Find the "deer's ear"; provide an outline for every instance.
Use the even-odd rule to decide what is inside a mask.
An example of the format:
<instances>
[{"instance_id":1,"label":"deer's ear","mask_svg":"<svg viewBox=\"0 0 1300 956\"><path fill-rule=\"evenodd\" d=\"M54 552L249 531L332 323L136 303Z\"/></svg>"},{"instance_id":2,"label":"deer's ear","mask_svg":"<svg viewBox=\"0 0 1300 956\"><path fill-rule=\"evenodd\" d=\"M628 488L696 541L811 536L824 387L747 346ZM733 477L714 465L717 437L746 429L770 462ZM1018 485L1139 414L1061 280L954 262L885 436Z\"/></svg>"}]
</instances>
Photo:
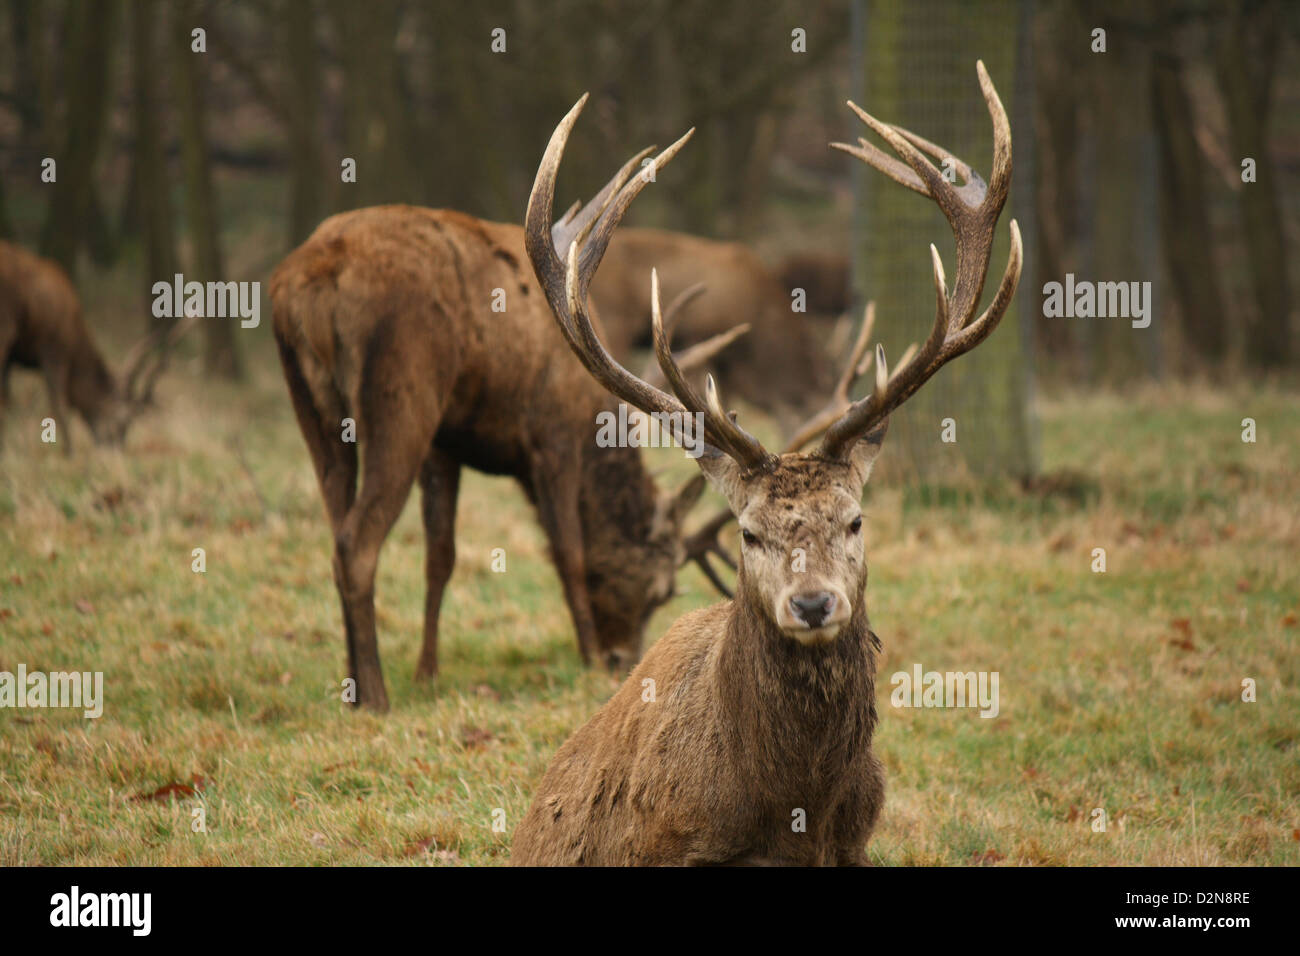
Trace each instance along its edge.
<instances>
[{"instance_id":1,"label":"deer's ear","mask_svg":"<svg viewBox=\"0 0 1300 956\"><path fill-rule=\"evenodd\" d=\"M881 449L888 425L887 417L870 432L860 438L849 451L849 462L854 477L860 488L865 486L870 476L877 456Z\"/></svg>"},{"instance_id":2,"label":"deer's ear","mask_svg":"<svg viewBox=\"0 0 1300 956\"><path fill-rule=\"evenodd\" d=\"M740 502L742 486L740 475L740 468L731 457L709 447L705 453L696 458L696 462L711 486L726 498L733 512L738 515L743 509Z\"/></svg>"}]
</instances>

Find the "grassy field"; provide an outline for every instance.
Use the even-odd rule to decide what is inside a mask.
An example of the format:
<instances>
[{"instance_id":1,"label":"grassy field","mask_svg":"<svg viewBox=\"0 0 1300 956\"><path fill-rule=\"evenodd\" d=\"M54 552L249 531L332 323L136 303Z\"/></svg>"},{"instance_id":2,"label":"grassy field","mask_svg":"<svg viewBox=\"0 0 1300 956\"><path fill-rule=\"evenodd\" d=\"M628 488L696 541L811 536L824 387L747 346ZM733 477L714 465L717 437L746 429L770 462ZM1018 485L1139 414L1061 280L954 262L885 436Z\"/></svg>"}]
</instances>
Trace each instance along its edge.
<instances>
[{"instance_id":1,"label":"grassy field","mask_svg":"<svg viewBox=\"0 0 1300 956\"><path fill-rule=\"evenodd\" d=\"M532 515L511 482L468 474L460 499L457 568L443 610L442 675L434 686L412 683L423 612L423 543L414 497L384 549L378 588L380 642L394 712L383 718L353 711L338 700L346 662L325 522L307 455L293 421L265 325L247 338L252 380L241 388L200 384L196 362L180 362L160 385L161 408L136 426L125 454L93 449L83 428L74 458L37 440L41 390L35 377L17 377L0 472L0 669L104 671L106 708L98 721L64 710L0 710L0 864L493 864L508 859L511 833L554 751L616 688L613 678L581 669L568 616ZM877 746L888 772L888 801L870 853L877 864L1300 864L1300 508L1300 405L1292 391L1168 387L1125 394L1058 396L1040 407L1046 481L1042 488L920 495L885 486L868 491L871 619L884 644ZM1001 713L889 707L889 675L919 662L927 670L998 670ZM653 620L652 640L682 611L714 600L695 570L684 572L680 596ZM1242 443L1240 420L1257 419L1258 443ZM505 547L508 572L492 573L490 553ZM206 574L191 571L192 548L206 549ZM1257 682L1257 702L1241 701L1243 678ZM1091 571L1096 547L1106 548L1107 573ZM1092 830L1095 808L1106 811L1106 832ZM195 807L203 807L205 832L192 830ZM495 809L504 810L506 832L493 832ZM678 454L654 463L689 469Z\"/></svg>"}]
</instances>

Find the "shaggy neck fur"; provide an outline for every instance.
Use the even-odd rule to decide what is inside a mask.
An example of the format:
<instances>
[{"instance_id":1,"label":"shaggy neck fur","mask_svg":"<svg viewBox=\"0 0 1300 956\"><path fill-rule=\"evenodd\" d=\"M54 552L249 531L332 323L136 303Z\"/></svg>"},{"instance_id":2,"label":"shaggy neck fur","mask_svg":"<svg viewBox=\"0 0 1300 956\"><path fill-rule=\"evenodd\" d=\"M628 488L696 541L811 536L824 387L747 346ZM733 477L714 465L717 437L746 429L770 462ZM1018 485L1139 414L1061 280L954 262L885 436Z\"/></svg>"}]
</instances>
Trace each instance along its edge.
<instances>
[{"instance_id":1,"label":"shaggy neck fur","mask_svg":"<svg viewBox=\"0 0 1300 956\"><path fill-rule=\"evenodd\" d=\"M719 654L717 689L721 704L731 715L739 743L754 774L778 772L802 788L801 775L811 778L832 777L845 769L859 751L868 746L876 720L874 682L877 642L870 630L863 597L865 579L854 594L854 614L833 642L807 647L784 633L761 608L760 598L749 590L742 571L738 597L733 605Z\"/></svg>"}]
</instances>

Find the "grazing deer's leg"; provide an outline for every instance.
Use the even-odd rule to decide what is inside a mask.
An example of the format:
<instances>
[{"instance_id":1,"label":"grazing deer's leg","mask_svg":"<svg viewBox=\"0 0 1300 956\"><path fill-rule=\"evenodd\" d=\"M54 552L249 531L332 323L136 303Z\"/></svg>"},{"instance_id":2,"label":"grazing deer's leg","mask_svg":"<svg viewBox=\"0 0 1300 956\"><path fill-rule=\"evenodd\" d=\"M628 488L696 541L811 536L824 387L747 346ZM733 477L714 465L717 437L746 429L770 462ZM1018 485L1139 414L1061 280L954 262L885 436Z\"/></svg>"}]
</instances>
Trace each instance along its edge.
<instances>
[{"instance_id":1,"label":"grazing deer's leg","mask_svg":"<svg viewBox=\"0 0 1300 956\"><path fill-rule=\"evenodd\" d=\"M584 664L590 664L598 648L596 627L586 582L584 543L579 501L580 482L579 478L580 456L575 448L567 464L534 469L535 491L539 517L550 541L554 561L575 626L581 656Z\"/></svg>"},{"instance_id":2,"label":"grazing deer's leg","mask_svg":"<svg viewBox=\"0 0 1300 956\"><path fill-rule=\"evenodd\" d=\"M389 709L377 647L374 607L374 583L381 546L402 510L438 426L442 406L430 385L421 376L422 365L406 350L373 348L364 369L357 420L359 434L364 445L362 481L357 497L335 534L335 577L342 602L351 669L357 682L358 704L382 712Z\"/></svg>"},{"instance_id":3,"label":"grazing deer's leg","mask_svg":"<svg viewBox=\"0 0 1300 956\"><path fill-rule=\"evenodd\" d=\"M452 572L455 560L454 526L460 474L460 465L456 460L434 448L426 459L420 474L422 494L422 512L426 537L426 606L423 643L415 674L416 681L425 681L437 675L437 648L439 612L445 586Z\"/></svg>"},{"instance_id":4,"label":"grazing deer's leg","mask_svg":"<svg viewBox=\"0 0 1300 956\"><path fill-rule=\"evenodd\" d=\"M342 604L351 675L357 682L358 704L382 712L389 710L377 645L374 608L374 585L380 548L400 513L415 477L416 463L399 471L395 460L387 470L376 464L380 460L391 457L381 440L368 441L363 482L359 496L335 535L334 573Z\"/></svg>"},{"instance_id":5,"label":"grazing deer's leg","mask_svg":"<svg viewBox=\"0 0 1300 956\"><path fill-rule=\"evenodd\" d=\"M312 391L303 373L297 356L290 346L278 342L282 364L296 416L313 462L332 530L336 535L355 499L358 467L356 443L342 441L342 419L347 416L342 400L336 392L317 394Z\"/></svg>"}]
</instances>

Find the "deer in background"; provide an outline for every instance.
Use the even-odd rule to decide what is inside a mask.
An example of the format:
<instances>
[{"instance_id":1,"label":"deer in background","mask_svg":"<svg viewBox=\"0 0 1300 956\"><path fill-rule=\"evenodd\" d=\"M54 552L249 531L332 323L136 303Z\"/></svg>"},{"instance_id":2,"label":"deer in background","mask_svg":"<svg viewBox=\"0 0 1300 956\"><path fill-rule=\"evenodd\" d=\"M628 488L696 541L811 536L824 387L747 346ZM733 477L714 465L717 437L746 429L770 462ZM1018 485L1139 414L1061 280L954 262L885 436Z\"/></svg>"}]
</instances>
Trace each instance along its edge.
<instances>
[{"instance_id":1,"label":"deer in background","mask_svg":"<svg viewBox=\"0 0 1300 956\"><path fill-rule=\"evenodd\" d=\"M570 610L583 660L623 669L639 658L644 627L652 612L673 595L676 568L694 556L683 544L682 521L704 488L698 476L673 494L658 490L635 447L599 447L594 441L598 414L618 406L575 362L549 315L549 308L526 262L521 227L478 220L457 212L396 205L356 210L330 217L277 268L270 281L274 331L293 406L315 468L334 539L333 570L343 612L350 677L356 681L356 703L383 712L389 708L375 636L374 585L380 549L418 479L427 549L425 622L416 680L436 675L439 610L455 559L454 524L461 468L514 477L537 511ZM743 331L743 327L701 343L681 357L687 366L704 362ZM355 442L344 438L344 419L355 421ZM505 311L492 311L496 290L505 296ZM582 230L589 219L580 215L571 227Z\"/></svg>"},{"instance_id":2,"label":"deer in background","mask_svg":"<svg viewBox=\"0 0 1300 956\"><path fill-rule=\"evenodd\" d=\"M947 362L977 345L996 327L1015 292L1023 259L1019 229L1012 220L1010 260L991 304L976 318L990 257L994 230L1009 188L1012 146L1006 114L981 62L977 71L995 133L989 186L938 146L849 106L906 161L895 160L864 140L859 147L834 144L940 205L956 237L957 271L951 296L936 248L931 247L937 305L933 328L921 348L909 348L891 374L881 345L868 357L868 335L860 335L845 372L849 383L874 363L874 385L869 394L811 422L804 434L823 433L813 452L772 455L725 411L711 377L701 395L674 365L659 310L657 276L650 276L655 353L672 395L634 376L609 358L586 307L588 288L615 227L643 183L620 181L585 240L556 250L548 226L558 165L585 96L556 127L533 186L525 227L528 252L563 334L593 376L616 396L646 411L689 410L705 415L706 453L696 460L709 482L725 496L742 530L736 599L685 615L654 645L613 698L559 749L514 836L512 862L518 865L860 864L883 801L884 775L870 745L877 719L874 678L879 642L869 627L864 597L867 574L860 498L883 440L889 415ZM950 184L922 153L953 163L965 184ZM690 137L690 132L655 160L661 169Z\"/></svg>"},{"instance_id":3,"label":"deer in background","mask_svg":"<svg viewBox=\"0 0 1300 956\"><path fill-rule=\"evenodd\" d=\"M121 446L130 425L152 402L153 390L176 340L194 323L192 318L177 323L166 335L149 335L132 350L119 377L113 374L96 346L84 319L80 300L68 276L57 263L35 255L11 243L0 240L0 440L3 436L3 417L8 398L8 376L13 366L40 370L46 383L52 416L61 430L59 441L69 455L72 450L69 406L83 418L98 443Z\"/></svg>"},{"instance_id":4,"label":"deer in background","mask_svg":"<svg viewBox=\"0 0 1300 956\"><path fill-rule=\"evenodd\" d=\"M649 346L649 300L645 277L653 266L659 272L662 292L669 298L692 283L702 280L708 287L681 323L676 340L688 345L730 329L736 315L744 315L752 331L713 362L710 369L722 388L774 416L785 429L812 412L811 397L823 395L829 385L827 351L818 343L810 313L792 311L792 286L782 282L750 248L738 242L714 240L669 230L624 228L615 234L590 292L593 305L603 324L608 349L622 360L634 346Z\"/></svg>"}]
</instances>

